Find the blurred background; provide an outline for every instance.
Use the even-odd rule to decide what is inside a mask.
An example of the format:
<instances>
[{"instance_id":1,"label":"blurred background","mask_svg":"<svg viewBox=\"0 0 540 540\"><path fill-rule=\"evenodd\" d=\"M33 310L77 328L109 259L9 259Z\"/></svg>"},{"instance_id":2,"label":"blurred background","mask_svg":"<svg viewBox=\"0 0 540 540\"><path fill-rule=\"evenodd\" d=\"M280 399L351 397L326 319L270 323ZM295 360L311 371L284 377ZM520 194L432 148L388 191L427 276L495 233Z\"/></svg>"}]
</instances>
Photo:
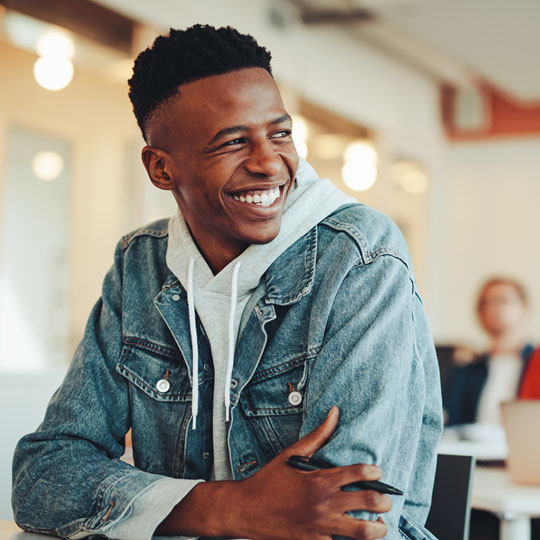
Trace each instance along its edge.
<instances>
[{"instance_id":1,"label":"blurred background","mask_svg":"<svg viewBox=\"0 0 540 540\"><path fill-rule=\"evenodd\" d=\"M115 244L121 235L151 220L172 215L175 208L171 196L150 186L139 156L143 145L126 92L134 57L160 33L198 23L233 26L252 35L273 53L273 71L294 121L296 147L318 171L348 193L394 218L407 239L435 341L440 346L464 345L480 351L487 341L475 317L474 302L479 285L489 276L503 274L519 279L531 296L531 336L540 336L540 251L536 244L540 221L540 73L540 3L536 0L152 0L0 0L0 392L33 394L45 404L50 391L39 392L48 376L53 387L60 378L82 334L88 313L100 293L102 279L110 265ZM42 406L31 407L38 420L43 414ZM13 382L23 373L24 389Z\"/></svg>"},{"instance_id":2,"label":"blurred background","mask_svg":"<svg viewBox=\"0 0 540 540\"><path fill-rule=\"evenodd\" d=\"M150 186L139 156L143 145L126 92L133 59L158 33L200 22L232 26L252 34L272 51L274 72L294 121L297 147L320 173L360 200L392 216L408 241L435 340L439 344L458 343L481 347L484 339L472 306L480 282L494 274L510 275L522 281L532 296L532 334L540 332L540 309L533 309L540 295L540 253L534 242L540 225L540 71L537 67L540 48L540 4L534 0L261 0L196 1L158 0L151 3L131 0L0 0L0 371L5 372L38 372L66 364L81 336L88 312L97 298L118 237L151 219L173 214L173 197Z\"/></svg>"}]
</instances>

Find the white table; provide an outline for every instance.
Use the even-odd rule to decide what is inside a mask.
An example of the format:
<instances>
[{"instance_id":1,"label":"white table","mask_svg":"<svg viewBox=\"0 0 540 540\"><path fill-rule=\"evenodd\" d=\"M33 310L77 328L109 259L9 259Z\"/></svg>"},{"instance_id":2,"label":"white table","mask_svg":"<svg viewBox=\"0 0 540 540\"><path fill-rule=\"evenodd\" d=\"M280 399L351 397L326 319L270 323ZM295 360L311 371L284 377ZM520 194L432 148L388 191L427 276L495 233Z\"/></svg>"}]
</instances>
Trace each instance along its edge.
<instances>
[{"instance_id":1,"label":"white table","mask_svg":"<svg viewBox=\"0 0 540 540\"><path fill-rule=\"evenodd\" d=\"M497 515L501 519L500 540L529 540L531 536L531 529L530 520L534 517L540 517L540 486L533 486L512 484L507 470L496 467L476 466L474 474L471 503L472 508L489 511Z\"/></svg>"},{"instance_id":2,"label":"white table","mask_svg":"<svg viewBox=\"0 0 540 540\"><path fill-rule=\"evenodd\" d=\"M51 537L39 534L27 533L23 531L13 522L5 520L0 520L0 540L44 540L51 539Z\"/></svg>"}]
</instances>

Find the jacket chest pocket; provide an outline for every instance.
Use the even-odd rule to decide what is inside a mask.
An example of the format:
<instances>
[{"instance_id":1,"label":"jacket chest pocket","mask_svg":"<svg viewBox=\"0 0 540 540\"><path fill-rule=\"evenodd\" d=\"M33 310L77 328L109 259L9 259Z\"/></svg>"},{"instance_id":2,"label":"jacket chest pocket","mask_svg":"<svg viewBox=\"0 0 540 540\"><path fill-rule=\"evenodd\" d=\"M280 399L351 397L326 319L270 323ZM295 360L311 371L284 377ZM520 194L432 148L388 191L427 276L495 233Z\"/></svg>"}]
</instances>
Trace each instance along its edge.
<instances>
[{"instance_id":1,"label":"jacket chest pocket","mask_svg":"<svg viewBox=\"0 0 540 540\"><path fill-rule=\"evenodd\" d=\"M273 449L266 455L269 459L297 440L303 419L302 414L304 409L305 391L307 387L307 356L301 356L284 363L257 371L243 391L240 400L241 409L250 422L263 448L269 447Z\"/></svg>"},{"instance_id":2,"label":"jacket chest pocket","mask_svg":"<svg viewBox=\"0 0 540 540\"><path fill-rule=\"evenodd\" d=\"M191 416L191 382L183 360L177 351L167 349L145 342L134 344L130 342L124 345L121 358L115 369L129 382L133 453L135 465L143 470L159 474L165 474L171 476L179 476L182 472L185 433Z\"/></svg>"}]
</instances>

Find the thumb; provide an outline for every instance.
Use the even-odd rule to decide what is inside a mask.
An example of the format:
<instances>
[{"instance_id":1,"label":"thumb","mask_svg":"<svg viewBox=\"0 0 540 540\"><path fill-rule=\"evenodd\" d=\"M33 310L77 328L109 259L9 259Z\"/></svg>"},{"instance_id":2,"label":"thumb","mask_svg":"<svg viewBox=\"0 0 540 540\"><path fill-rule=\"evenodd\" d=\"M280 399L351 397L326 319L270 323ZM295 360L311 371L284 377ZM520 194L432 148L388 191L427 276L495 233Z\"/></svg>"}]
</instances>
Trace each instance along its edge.
<instances>
[{"instance_id":1,"label":"thumb","mask_svg":"<svg viewBox=\"0 0 540 540\"><path fill-rule=\"evenodd\" d=\"M286 451L287 455L292 455L296 454L310 457L320 448L326 443L335 430L337 426L339 418L339 408L334 405L330 410L325 420L312 431L297 442L288 447Z\"/></svg>"}]
</instances>

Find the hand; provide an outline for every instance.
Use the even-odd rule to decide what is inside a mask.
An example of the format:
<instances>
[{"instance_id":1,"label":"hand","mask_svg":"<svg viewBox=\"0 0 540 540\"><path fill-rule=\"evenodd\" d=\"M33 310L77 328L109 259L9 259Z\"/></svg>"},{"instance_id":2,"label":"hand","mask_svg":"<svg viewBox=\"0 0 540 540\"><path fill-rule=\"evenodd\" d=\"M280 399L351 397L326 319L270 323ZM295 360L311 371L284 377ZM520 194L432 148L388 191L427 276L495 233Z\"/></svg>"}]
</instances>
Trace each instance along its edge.
<instances>
[{"instance_id":1,"label":"hand","mask_svg":"<svg viewBox=\"0 0 540 540\"><path fill-rule=\"evenodd\" d=\"M358 520L345 513L352 510L366 510L376 513L388 512L392 505L389 497L372 490L358 491L342 491L341 487L352 482L366 480L379 480L382 471L375 465L360 464L310 472L299 471L287 465L285 461L289 456L296 454L310 457L327 442L337 426L340 409L333 407L324 422L309 434L286 449L259 471L246 480L235 482L232 490L226 528L236 537L240 531L242 536L254 540L331 540L331 535L340 535L358 539L374 539L384 537L388 528L380 517L377 521Z\"/></svg>"}]
</instances>

